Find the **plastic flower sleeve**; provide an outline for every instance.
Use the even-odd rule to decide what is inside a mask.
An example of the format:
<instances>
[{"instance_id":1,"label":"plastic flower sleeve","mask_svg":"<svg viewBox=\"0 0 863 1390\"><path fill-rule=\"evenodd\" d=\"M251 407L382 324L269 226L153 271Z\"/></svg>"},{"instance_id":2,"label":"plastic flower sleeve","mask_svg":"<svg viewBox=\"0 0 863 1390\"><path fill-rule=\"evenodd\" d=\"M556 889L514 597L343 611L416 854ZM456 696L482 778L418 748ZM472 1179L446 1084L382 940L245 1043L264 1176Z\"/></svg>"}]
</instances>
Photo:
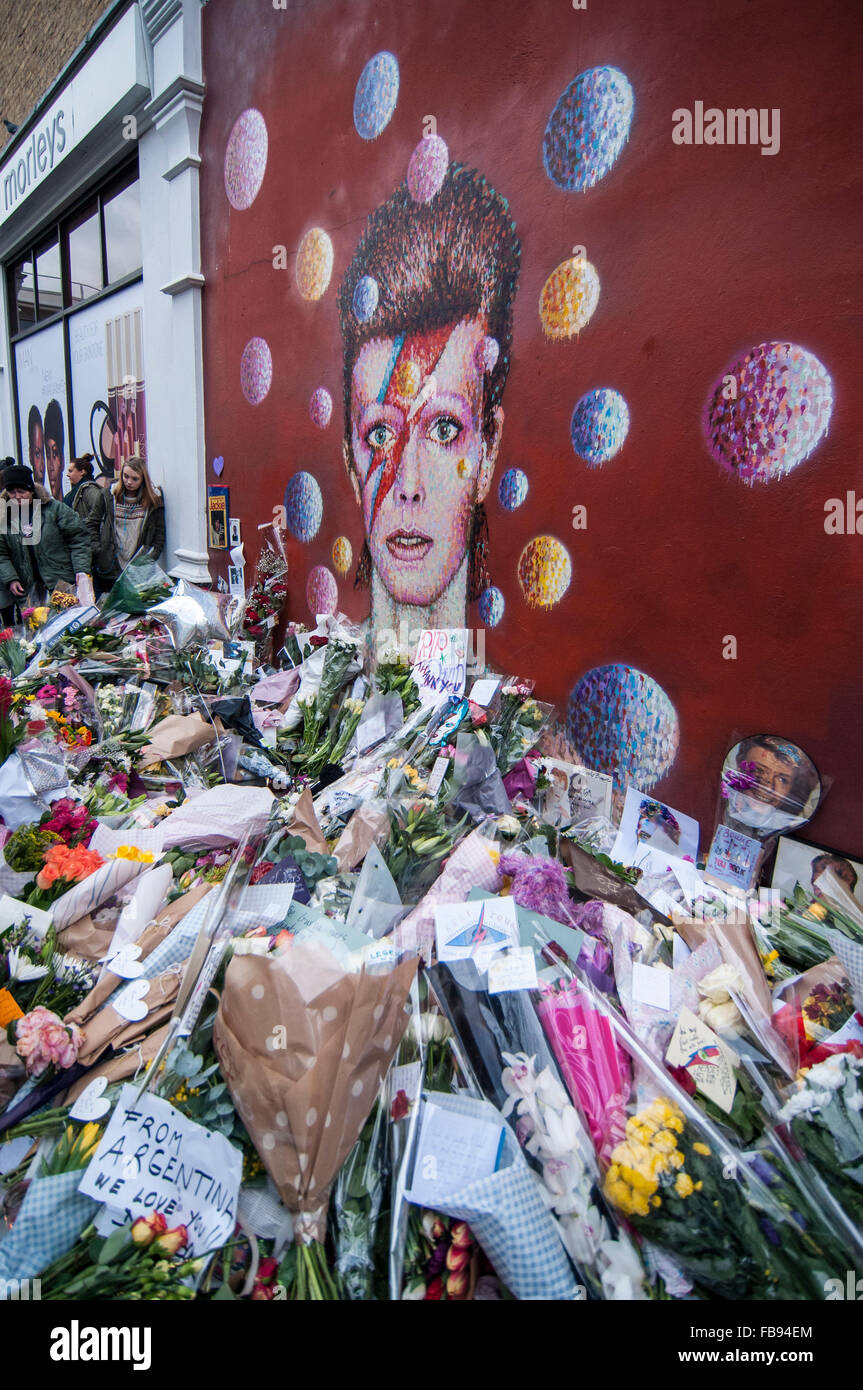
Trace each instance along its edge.
<instances>
[{"instance_id":1,"label":"plastic flower sleeve","mask_svg":"<svg viewBox=\"0 0 863 1390\"><path fill-rule=\"evenodd\" d=\"M507 1126L504 1133L503 1152L497 1172L450 1191L441 1191L437 1208L446 1215L467 1222L489 1258L502 1282L520 1300L572 1300L582 1296L557 1228L544 1203L515 1136ZM480 1117L499 1118L493 1104L470 1096L433 1093L430 1097L438 1107Z\"/></svg>"},{"instance_id":2,"label":"plastic flower sleeve","mask_svg":"<svg viewBox=\"0 0 863 1390\"><path fill-rule=\"evenodd\" d=\"M168 597L174 589L174 583L155 561L147 557L137 556L127 565L115 582L104 601L101 609L103 617L113 613L144 614L153 606Z\"/></svg>"},{"instance_id":3,"label":"plastic flower sleeve","mask_svg":"<svg viewBox=\"0 0 863 1390\"><path fill-rule=\"evenodd\" d=\"M640 1236L666 1251L694 1284L716 1297L733 1300L824 1298L824 1276L832 1255L809 1229L797 1203L789 1199L787 1184L763 1156L750 1157L731 1143L674 1080L610 1003L583 981L594 1005L608 1017L619 1043L650 1078L654 1099L633 1097L624 1140L612 1150L603 1185L605 1195Z\"/></svg>"},{"instance_id":4,"label":"plastic flower sleeve","mask_svg":"<svg viewBox=\"0 0 863 1390\"><path fill-rule=\"evenodd\" d=\"M383 1212L387 1183L387 1084L385 1080L384 1088L356 1143L338 1173L330 1206L330 1221L336 1252L336 1266L348 1299L352 1301L374 1300L375 1248L379 1223Z\"/></svg>"}]
</instances>

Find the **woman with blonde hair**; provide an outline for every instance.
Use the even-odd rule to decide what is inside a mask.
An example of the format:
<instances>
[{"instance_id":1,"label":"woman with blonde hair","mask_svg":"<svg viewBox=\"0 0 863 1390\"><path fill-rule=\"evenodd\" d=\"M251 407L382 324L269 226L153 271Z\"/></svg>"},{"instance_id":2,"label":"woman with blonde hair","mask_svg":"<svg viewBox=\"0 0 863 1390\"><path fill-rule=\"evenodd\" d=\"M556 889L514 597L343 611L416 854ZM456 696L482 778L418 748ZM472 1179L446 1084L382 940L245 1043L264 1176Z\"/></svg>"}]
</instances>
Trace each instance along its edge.
<instances>
[{"instance_id":1,"label":"woman with blonde hair","mask_svg":"<svg viewBox=\"0 0 863 1390\"><path fill-rule=\"evenodd\" d=\"M161 492L151 481L145 461L139 455L133 455L123 463L119 478L106 493L106 505L113 536L113 564L108 577L116 577L135 555L147 555L157 561L165 546L165 511Z\"/></svg>"}]
</instances>

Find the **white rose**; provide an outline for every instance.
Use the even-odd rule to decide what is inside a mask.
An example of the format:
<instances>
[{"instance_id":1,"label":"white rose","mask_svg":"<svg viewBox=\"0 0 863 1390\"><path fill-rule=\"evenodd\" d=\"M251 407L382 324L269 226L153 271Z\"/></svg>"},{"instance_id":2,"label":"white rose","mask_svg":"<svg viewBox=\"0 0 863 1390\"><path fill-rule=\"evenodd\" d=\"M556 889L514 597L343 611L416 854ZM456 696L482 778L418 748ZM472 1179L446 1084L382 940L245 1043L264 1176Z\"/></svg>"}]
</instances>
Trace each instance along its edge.
<instances>
[{"instance_id":1,"label":"white rose","mask_svg":"<svg viewBox=\"0 0 863 1390\"><path fill-rule=\"evenodd\" d=\"M738 1035L741 1030L742 1024L742 1018L735 1004L729 1000L719 1003L713 1003L708 1000L703 1000L699 1006L699 1017L710 1027L720 1034Z\"/></svg>"},{"instance_id":2,"label":"white rose","mask_svg":"<svg viewBox=\"0 0 863 1390\"><path fill-rule=\"evenodd\" d=\"M713 1003L720 1004L728 1000L730 991L742 993L743 983L737 970L732 966L724 963L703 977L697 984L699 994Z\"/></svg>"}]
</instances>

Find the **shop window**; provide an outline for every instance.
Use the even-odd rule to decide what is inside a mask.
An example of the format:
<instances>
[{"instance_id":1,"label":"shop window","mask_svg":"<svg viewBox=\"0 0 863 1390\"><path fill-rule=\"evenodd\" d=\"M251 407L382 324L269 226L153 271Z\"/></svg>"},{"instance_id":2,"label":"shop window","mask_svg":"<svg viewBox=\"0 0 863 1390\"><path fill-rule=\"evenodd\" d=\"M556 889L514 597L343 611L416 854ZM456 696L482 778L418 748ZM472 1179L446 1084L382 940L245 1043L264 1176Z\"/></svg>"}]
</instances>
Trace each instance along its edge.
<instances>
[{"instance_id":1,"label":"shop window","mask_svg":"<svg viewBox=\"0 0 863 1390\"><path fill-rule=\"evenodd\" d=\"M69 226L68 237L69 272L69 291L66 302L75 305L101 291L103 284L101 238L98 206L94 203Z\"/></svg>"},{"instance_id":2,"label":"shop window","mask_svg":"<svg viewBox=\"0 0 863 1390\"><path fill-rule=\"evenodd\" d=\"M63 307L59 244L56 239L36 252L36 274L38 319L43 320L56 314Z\"/></svg>"},{"instance_id":3,"label":"shop window","mask_svg":"<svg viewBox=\"0 0 863 1390\"><path fill-rule=\"evenodd\" d=\"M10 308L18 322L12 328L23 329L36 322L36 299L32 257L28 256L12 267L9 291Z\"/></svg>"},{"instance_id":4,"label":"shop window","mask_svg":"<svg viewBox=\"0 0 863 1390\"><path fill-rule=\"evenodd\" d=\"M107 280L109 284L141 269L142 262L139 187L137 179L103 203L105 234Z\"/></svg>"}]
</instances>

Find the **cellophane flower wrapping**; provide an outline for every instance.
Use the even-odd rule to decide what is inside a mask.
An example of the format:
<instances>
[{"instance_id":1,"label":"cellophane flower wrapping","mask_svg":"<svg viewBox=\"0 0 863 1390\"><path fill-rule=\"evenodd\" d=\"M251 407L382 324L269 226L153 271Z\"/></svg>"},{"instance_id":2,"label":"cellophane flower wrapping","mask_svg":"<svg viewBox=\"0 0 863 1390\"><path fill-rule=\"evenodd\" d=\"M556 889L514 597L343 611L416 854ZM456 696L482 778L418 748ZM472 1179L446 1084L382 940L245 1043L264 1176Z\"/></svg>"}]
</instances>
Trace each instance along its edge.
<instances>
[{"instance_id":1,"label":"cellophane flower wrapping","mask_svg":"<svg viewBox=\"0 0 863 1390\"><path fill-rule=\"evenodd\" d=\"M295 1236L306 1243L324 1238L329 1195L335 1176L359 1136L408 1021L406 1005L417 962L411 959L377 973L378 967L348 972L322 944L298 941L281 957L239 956L230 961L213 1034L215 1049L234 1103L285 1204L296 1215Z\"/></svg>"},{"instance_id":2,"label":"cellophane flower wrapping","mask_svg":"<svg viewBox=\"0 0 863 1390\"><path fill-rule=\"evenodd\" d=\"M617 1045L610 1023L573 981L562 981L557 989L549 985L542 990L537 1011L570 1094L581 1110L589 1126L592 1140L600 1158L608 1162L612 1148L625 1137L626 1107L631 1085L631 1071L627 1057Z\"/></svg>"}]
</instances>

